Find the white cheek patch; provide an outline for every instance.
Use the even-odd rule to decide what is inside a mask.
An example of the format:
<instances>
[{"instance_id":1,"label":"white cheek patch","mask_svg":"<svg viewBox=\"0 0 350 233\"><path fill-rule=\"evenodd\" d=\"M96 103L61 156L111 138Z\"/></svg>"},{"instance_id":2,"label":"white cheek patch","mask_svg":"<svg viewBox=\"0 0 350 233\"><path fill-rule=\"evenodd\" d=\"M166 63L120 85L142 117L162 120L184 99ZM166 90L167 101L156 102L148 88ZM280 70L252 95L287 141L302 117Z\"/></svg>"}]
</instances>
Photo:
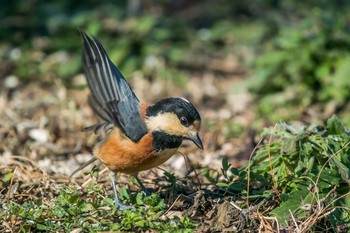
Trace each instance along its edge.
<instances>
[{"instance_id":1,"label":"white cheek patch","mask_svg":"<svg viewBox=\"0 0 350 233\"><path fill-rule=\"evenodd\" d=\"M158 115L150 117L145 120L147 125L149 129L154 130L166 130L170 128L175 125L174 123L178 120L176 115L171 113L159 113Z\"/></svg>"},{"instance_id":2,"label":"white cheek patch","mask_svg":"<svg viewBox=\"0 0 350 233\"><path fill-rule=\"evenodd\" d=\"M181 135L185 134L185 129L180 123L176 115L172 113L161 113L156 116L148 117L145 121L147 126L149 130L153 131L154 130L160 130L172 135Z\"/></svg>"}]
</instances>

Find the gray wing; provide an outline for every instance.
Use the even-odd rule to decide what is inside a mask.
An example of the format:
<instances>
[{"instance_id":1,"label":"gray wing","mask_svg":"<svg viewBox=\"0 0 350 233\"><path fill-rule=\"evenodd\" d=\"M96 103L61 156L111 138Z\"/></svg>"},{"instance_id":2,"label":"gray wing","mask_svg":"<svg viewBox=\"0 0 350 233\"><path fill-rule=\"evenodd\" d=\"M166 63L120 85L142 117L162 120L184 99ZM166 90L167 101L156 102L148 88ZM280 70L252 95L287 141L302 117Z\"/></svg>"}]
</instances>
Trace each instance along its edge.
<instances>
[{"instance_id":1,"label":"gray wing","mask_svg":"<svg viewBox=\"0 0 350 233\"><path fill-rule=\"evenodd\" d=\"M118 127L128 138L135 142L139 141L148 132L147 127L142 118L141 113L140 104L138 99L125 79L109 58L106 52L98 40L89 36L85 32L80 31L83 41L83 57L84 69L87 81L91 91L90 101L93 102L93 110L104 119Z\"/></svg>"}]
</instances>

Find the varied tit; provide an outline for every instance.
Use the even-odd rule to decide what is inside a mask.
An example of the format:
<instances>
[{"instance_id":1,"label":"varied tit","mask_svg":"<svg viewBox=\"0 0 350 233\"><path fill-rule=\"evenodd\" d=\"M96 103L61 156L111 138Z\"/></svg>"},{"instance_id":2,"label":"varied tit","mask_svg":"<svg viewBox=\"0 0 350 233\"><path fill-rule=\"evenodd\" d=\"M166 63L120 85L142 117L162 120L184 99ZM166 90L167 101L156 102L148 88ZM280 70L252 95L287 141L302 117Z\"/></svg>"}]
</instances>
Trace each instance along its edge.
<instances>
[{"instance_id":1,"label":"varied tit","mask_svg":"<svg viewBox=\"0 0 350 233\"><path fill-rule=\"evenodd\" d=\"M136 178L142 189L147 192L145 187L137 176L139 172L159 166L168 160L179 148L183 140L190 140L201 149L203 149L203 144L198 134L201 126L201 119L199 114L195 107L186 99L179 97L173 97L162 99L157 102L153 105L147 105L140 102L123 76L109 58L105 50L97 39L89 36L81 30L81 35L83 39L83 58L84 70L88 85L91 92L88 98L90 105L95 113L105 122L82 129L85 131L93 131L97 133L105 130L106 135L93 149L93 153L96 157L89 161L73 173L90 164L97 159L101 161L109 168L113 189L115 196L115 202L122 210L130 207L122 204L118 198L115 182L115 173L120 172L132 175Z\"/></svg>"}]
</instances>

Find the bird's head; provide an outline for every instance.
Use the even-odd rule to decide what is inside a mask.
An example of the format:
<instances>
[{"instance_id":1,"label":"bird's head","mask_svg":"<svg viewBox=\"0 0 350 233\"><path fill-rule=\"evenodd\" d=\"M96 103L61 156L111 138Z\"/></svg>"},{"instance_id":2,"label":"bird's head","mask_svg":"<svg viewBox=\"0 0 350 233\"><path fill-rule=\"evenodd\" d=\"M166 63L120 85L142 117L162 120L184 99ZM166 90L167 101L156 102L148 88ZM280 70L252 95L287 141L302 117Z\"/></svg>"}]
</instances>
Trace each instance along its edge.
<instances>
[{"instance_id":1,"label":"bird's head","mask_svg":"<svg viewBox=\"0 0 350 233\"><path fill-rule=\"evenodd\" d=\"M201 126L201 119L199 114L195 107L187 100L183 98L177 97L169 97L171 98L166 98L159 101L155 104L149 107L148 108L146 114L146 123L149 129L153 131L161 131L169 135L179 137L193 141L200 149L203 149L203 145L201 140L198 134Z\"/></svg>"}]
</instances>

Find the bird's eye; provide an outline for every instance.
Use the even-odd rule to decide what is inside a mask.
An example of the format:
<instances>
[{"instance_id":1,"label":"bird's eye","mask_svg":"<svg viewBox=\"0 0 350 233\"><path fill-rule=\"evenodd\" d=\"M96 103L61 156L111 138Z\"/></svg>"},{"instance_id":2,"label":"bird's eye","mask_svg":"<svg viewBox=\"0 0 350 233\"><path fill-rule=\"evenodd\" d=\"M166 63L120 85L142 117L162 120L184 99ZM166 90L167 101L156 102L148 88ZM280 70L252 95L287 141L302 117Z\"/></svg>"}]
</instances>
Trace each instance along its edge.
<instances>
[{"instance_id":1,"label":"bird's eye","mask_svg":"<svg viewBox=\"0 0 350 233\"><path fill-rule=\"evenodd\" d=\"M181 124L187 127L188 126L188 122L187 118L182 116L180 119Z\"/></svg>"}]
</instances>

